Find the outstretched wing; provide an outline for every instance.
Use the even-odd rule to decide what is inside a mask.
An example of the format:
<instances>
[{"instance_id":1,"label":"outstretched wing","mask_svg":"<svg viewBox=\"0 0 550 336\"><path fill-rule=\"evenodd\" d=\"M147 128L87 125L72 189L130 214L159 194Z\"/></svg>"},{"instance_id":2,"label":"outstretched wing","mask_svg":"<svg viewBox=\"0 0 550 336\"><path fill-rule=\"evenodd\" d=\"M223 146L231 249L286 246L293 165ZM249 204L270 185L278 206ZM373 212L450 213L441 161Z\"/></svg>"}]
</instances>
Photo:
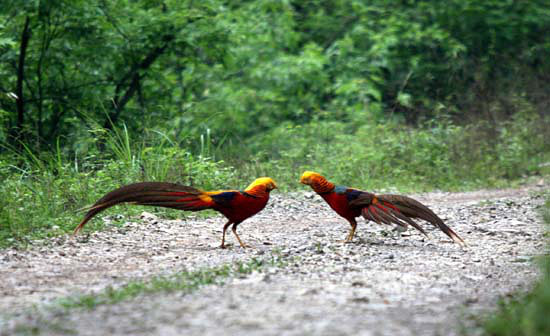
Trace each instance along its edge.
<instances>
[{"instance_id":1,"label":"outstretched wing","mask_svg":"<svg viewBox=\"0 0 550 336\"><path fill-rule=\"evenodd\" d=\"M350 206L356 208L361 208L361 214L365 219L374 221L378 223L391 224L393 223L405 227L411 225L425 235L427 235L424 229L422 229L412 218L418 218L429 222L440 229L454 241L461 245L465 245L464 241L450 228L431 210L421 203L407 196L386 194L378 195L366 192L362 192L354 199L350 201Z\"/></svg>"}]
</instances>

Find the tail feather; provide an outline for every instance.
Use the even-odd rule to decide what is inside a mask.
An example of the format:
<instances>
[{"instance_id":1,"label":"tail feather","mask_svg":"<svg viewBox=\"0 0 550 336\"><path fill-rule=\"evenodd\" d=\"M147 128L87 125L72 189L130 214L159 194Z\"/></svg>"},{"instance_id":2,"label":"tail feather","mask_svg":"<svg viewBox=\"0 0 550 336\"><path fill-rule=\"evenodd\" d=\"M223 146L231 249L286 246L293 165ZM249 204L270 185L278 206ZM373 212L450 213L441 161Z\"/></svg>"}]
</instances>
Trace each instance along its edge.
<instances>
[{"instance_id":1,"label":"tail feather","mask_svg":"<svg viewBox=\"0 0 550 336\"><path fill-rule=\"evenodd\" d=\"M124 186L109 192L88 209L83 219L75 229L73 234L78 233L84 226L89 221L97 214L115 205L122 203L128 203L140 205L158 206L183 210L197 211L208 208L212 205L198 197L205 194L201 191L192 187L177 184L161 182L142 182Z\"/></svg>"},{"instance_id":2,"label":"tail feather","mask_svg":"<svg viewBox=\"0 0 550 336\"><path fill-rule=\"evenodd\" d=\"M412 220L409 218L418 218L426 221L437 227L453 240L455 242L462 246L466 245L463 239L444 223L442 219L436 215L433 211L421 203L411 198L400 195L378 195L377 198L385 204L389 203L396 211L392 214L394 215L410 224L425 234L425 232ZM398 217L397 212L402 215Z\"/></svg>"}]
</instances>

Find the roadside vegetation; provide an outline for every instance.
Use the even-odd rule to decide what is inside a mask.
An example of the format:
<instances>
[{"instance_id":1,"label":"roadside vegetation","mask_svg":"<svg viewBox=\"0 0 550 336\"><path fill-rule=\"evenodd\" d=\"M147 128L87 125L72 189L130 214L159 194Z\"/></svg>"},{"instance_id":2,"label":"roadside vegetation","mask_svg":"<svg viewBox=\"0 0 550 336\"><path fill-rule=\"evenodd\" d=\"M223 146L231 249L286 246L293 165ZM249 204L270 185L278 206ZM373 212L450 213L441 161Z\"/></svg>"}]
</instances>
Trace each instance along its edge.
<instances>
[{"instance_id":1,"label":"roadside vegetation","mask_svg":"<svg viewBox=\"0 0 550 336\"><path fill-rule=\"evenodd\" d=\"M550 169L550 117L548 111L550 62L547 56L550 51L549 20L546 1L516 2L461 0L443 2L361 1L162 1L53 1L7 1L0 4L0 239L0 246L25 246L32 241L70 232L81 218L77 210L93 203L103 194L124 184L146 180L179 182L205 189L242 188L259 175L276 178L283 191L300 188L296 181L304 169L318 170L340 183L376 190L419 191L437 189L456 190L504 186L547 174ZM142 209L118 207L105 213L129 216ZM88 229L101 229L101 220L93 220ZM186 216L173 211L160 210L164 216Z\"/></svg>"},{"instance_id":2,"label":"roadside vegetation","mask_svg":"<svg viewBox=\"0 0 550 336\"><path fill-rule=\"evenodd\" d=\"M100 292L81 296L63 298L58 300L53 304L52 308L62 308L66 310L81 308L88 309L93 309L99 305L114 304L134 298L140 295L144 295L175 291L187 293L191 292L202 286L221 283L228 278L238 276L246 275L256 271L260 271L263 267L270 266L275 266L279 267L283 266L285 262L278 256L273 255L269 258L261 259L252 258L246 262L238 262L231 264L225 264L221 266L193 271L181 271L169 276L157 277L146 280L137 280L126 284L118 288L114 288L110 287Z\"/></svg>"},{"instance_id":3,"label":"roadside vegetation","mask_svg":"<svg viewBox=\"0 0 550 336\"><path fill-rule=\"evenodd\" d=\"M261 137L257 153L247 158L235 156L225 158L221 153L213 157L200 152L193 153L182 148L176 141L156 132L151 132L140 138L130 135L125 128L110 130L90 130L100 135L102 150L86 156L67 155L59 148L51 152L35 152L26 146L19 150L9 147L1 157L0 177L3 182L0 187L0 246L18 245L23 246L34 240L71 232L81 219L82 212L78 210L92 204L107 192L125 184L141 181L170 181L208 189L243 188L257 176L270 176L276 179L283 191L302 190L297 178L306 169L322 171L335 181L372 190L424 191L433 189L462 190L484 187L502 187L523 181L526 177L548 174L549 167L544 166L545 160L550 160L541 128L543 119L516 116L516 120L502 125L497 138L489 141L480 126L437 125L429 128L409 128L390 123L362 127L354 134L345 134L343 123L317 123L286 128L282 126ZM122 214L124 219L141 212L144 208L119 206L108 210L104 214ZM156 212L170 218L186 216L183 212L157 208ZM102 228L102 221L95 219L90 227L94 230ZM275 154L270 148L279 148Z\"/></svg>"},{"instance_id":4,"label":"roadside vegetation","mask_svg":"<svg viewBox=\"0 0 550 336\"><path fill-rule=\"evenodd\" d=\"M550 257L547 252L536 261L540 264L541 272L541 277L532 290L527 293L521 293L510 299L505 299L500 302L497 310L493 316L487 319L484 323L485 334L493 336L514 336L518 335L533 336L541 336L550 334L550 321L548 317L550 313ZM547 194L547 200L544 206L541 210L542 216L546 224L550 226L550 194Z\"/></svg>"}]
</instances>

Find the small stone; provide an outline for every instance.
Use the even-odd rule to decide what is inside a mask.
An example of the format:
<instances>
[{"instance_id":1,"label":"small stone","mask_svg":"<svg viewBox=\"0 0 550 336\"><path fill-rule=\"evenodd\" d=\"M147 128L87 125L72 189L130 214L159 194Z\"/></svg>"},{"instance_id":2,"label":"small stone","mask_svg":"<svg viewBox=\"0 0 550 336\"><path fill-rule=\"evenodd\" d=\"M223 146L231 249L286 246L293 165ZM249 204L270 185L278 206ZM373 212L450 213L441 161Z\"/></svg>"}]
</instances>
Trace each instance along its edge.
<instances>
[{"instance_id":1,"label":"small stone","mask_svg":"<svg viewBox=\"0 0 550 336\"><path fill-rule=\"evenodd\" d=\"M357 303L369 303L370 301L371 300L367 297L353 297L351 300L352 302Z\"/></svg>"},{"instance_id":2,"label":"small stone","mask_svg":"<svg viewBox=\"0 0 550 336\"><path fill-rule=\"evenodd\" d=\"M355 280L357 281L353 281L351 284L352 287L366 287L366 283L365 282L360 280Z\"/></svg>"}]
</instances>

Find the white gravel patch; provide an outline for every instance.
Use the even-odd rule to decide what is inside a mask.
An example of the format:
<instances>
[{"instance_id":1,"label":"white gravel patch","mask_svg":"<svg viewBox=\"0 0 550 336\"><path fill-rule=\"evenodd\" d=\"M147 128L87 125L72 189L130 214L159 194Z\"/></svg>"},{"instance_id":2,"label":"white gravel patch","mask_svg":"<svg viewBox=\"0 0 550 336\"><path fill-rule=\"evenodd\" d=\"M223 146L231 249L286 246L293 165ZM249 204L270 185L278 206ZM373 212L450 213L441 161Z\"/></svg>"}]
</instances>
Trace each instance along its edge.
<instances>
[{"instance_id":1,"label":"white gravel patch","mask_svg":"<svg viewBox=\"0 0 550 336\"><path fill-rule=\"evenodd\" d=\"M459 333L459 324L471 324L465 317L492 308L498 298L511 292L527 290L539 272L531 259L545 251L544 228L535 208L545 202L539 194L547 186L539 185L517 189L482 191L466 193L432 193L413 196L429 206L468 243L465 251L439 231L424 223L432 238L428 240L412 229L400 235L387 227L361 221L354 242L349 244L341 244L350 226L327 207L320 198L312 193L273 194L266 210L238 226L241 237L252 249L241 249L232 235L228 235L232 248L224 250L218 248L224 221L221 216L205 219L189 216L184 220L159 220L148 207L144 214L123 226L74 238L63 236L25 250L5 249L0 254L0 335L12 334L21 328L37 327L43 334L114 335L450 335ZM289 262L283 267L267 267L246 277L228 279L224 285L205 286L191 294L172 293L142 296L119 304L100 306L93 310L74 310L65 315L39 308L58 298L97 292L109 286L117 287L133 280L247 260L268 257L273 253L281 255Z\"/></svg>"}]
</instances>

